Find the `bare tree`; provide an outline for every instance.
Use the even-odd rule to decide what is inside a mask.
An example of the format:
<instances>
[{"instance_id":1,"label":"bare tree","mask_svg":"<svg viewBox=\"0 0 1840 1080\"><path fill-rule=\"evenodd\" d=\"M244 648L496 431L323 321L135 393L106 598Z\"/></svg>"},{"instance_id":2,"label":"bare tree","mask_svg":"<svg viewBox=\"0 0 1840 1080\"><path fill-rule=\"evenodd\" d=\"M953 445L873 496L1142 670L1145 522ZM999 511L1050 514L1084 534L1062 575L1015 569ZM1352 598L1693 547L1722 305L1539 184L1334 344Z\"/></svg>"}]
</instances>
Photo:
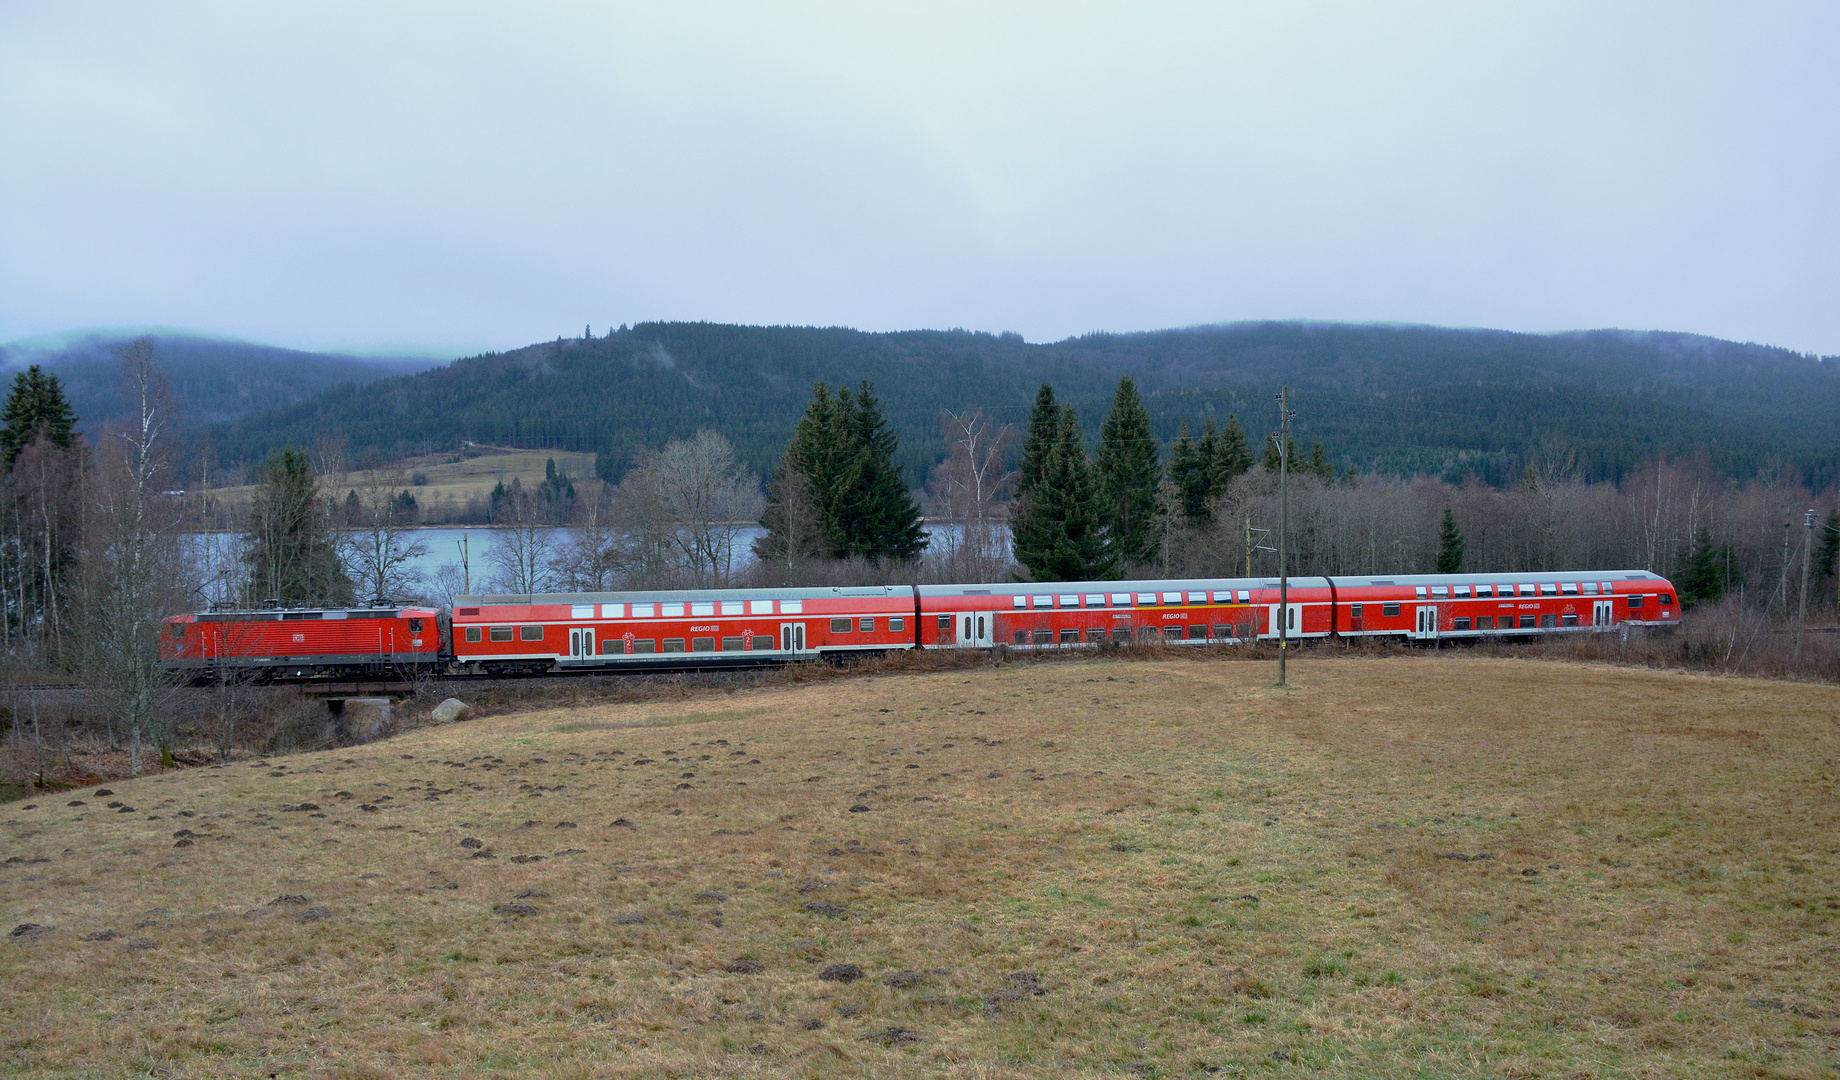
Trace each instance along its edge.
<instances>
[{"instance_id":1,"label":"bare tree","mask_svg":"<svg viewBox=\"0 0 1840 1080\"><path fill-rule=\"evenodd\" d=\"M656 575L670 579L667 583L691 587L720 586L733 579L735 540L758 519L764 504L756 477L737 462L731 444L717 432L703 431L688 440L673 440L660 451L644 453L616 490L613 507L616 523L625 538L628 577Z\"/></svg>"},{"instance_id":2,"label":"bare tree","mask_svg":"<svg viewBox=\"0 0 1840 1080\"><path fill-rule=\"evenodd\" d=\"M176 608L193 591L186 587L187 566L177 534L175 508L161 493L167 469L165 436L170 420L163 378L154 361L152 340L143 337L122 349L122 376L135 411L127 424L105 430L97 455L92 516L85 561L82 665L94 693L129 736L131 772L142 772L141 743L146 734L158 735L159 717L169 685L158 650L163 614Z\"/></svg>"},{"instance_id":3,"label":"bare tree","mask_svg":"<svg viewBox=\"0 0 1840 1080\"><path fill-rule=\"evenodd\" d=\"M986 582L1009 576L1011 570L1007 499L1018 475L1004 466L1004 455L1018 435L1011 425L999 425L977 409L962 415L947 410L940 414L942 434L950 450L948 458L933 469L930 488L932 514L953 523L953 529L937 539L942 566L969 581Z\"/></svg>"},{"instance_id":4,"label":"bare tree","mask_svg":"<svg viewBox=\"0 0 1840 1080\"><path fill-rule=\"evenodd\" d=\"M594 498L578 501L574 518L558 548L551 567L560 587L568 590L594 592L615 590L625 584L631 561L625 537L617 522L611 498L612 489L604 485Z\"/></svg>"},{"instance_id":5,"label":"bare tree","mask_svg":"<svg viewBox=\"0 0 1840 1080\"><path fill-rule=\"evenodd\" d=\"M409 489L408 478L402 472L373 469L363 474L365 478L361 485L353 489L355 518L339 538L340 556L362 602L387 603L410 595L422 579L415 562L427 555L427 546L413 532L413 510L403 497Z\"/></svg>"},{"instance_id":6,"label":"bare tree","mask_svg":"<svg viewBox=\"0 0 1840 1080\"><path fill-rule=\"evenodd\" d=\"M486 559L493 569L489 586L507 594L532 595L548 591L553 585L552 572L555 527L547 523L535 500L520 490L507 497L501 511L502 525L496 531Z\"/></svg>"}]
</instances>

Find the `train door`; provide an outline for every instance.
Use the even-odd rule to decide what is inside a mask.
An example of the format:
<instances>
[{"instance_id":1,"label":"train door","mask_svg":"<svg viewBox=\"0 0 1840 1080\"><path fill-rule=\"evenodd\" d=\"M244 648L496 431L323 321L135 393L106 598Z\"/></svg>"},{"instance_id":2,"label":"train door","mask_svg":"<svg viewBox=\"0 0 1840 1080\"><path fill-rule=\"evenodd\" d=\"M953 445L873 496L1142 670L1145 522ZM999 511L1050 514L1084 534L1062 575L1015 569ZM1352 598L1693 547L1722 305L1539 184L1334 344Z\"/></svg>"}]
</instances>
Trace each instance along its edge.
<instances>
[{"instance_id":1,"label":"train door","mask_svg":"<svg viewBox=\"0 0 1840 1080\"><path fill-rule=\"evenodd\" d=\"M570 659L587 659L595 656L595 631L590 628L572 628L570 632Z\"/></svg>"},{"instance_id":2,"label":"train door","mask_svg":"<svg viewBox=\"0 0 1840 1080\"><path fill-rule=\"evenodd\" d=\"M1593 626L1602 627L1612 626L1614 622L1613 607L1613 601L1603 600L1593 601Z\"/></svg>"},{"instance_id":3,"label":"train door","mask_svg":"<svg viewBox=\"0 0 1840 1080\"><path fill-rule=\"evenodd\" d=\"M993 613L986 611L960 613L957 617L959 642L962 646L983 648L991 646L993 638Z\"/></svg>"},{"instance_id":4,"label":"train door","mask_svg":"<svg viewBox=\"0 0 1840 1080\"><path fill-rule=\"evenodd\" d=\"M1439 611L1437 605L1421 605L1416 608L1416 623L1414 636L1421 639L1431 639L1437 637L1439 626Z\"/></svg>"},{"instance_id":5,"label":"train door","mask_svg":"<svg viewBox=\"0 0 1840 1080\"><path fill-rule=\"evenodd\" d=\"M1301 624L1303 603L1289 603L1288 608L1288 618L1283 627L1285 640L1294 640L1298 638ZM1280 630L1279 613L1281 605L1271 603L1267 615L1267 624L1270 638L1277 639Z\"/></svg>"},{"instance_id":6,"label":"train door","mask_svg":"<svg viewBox=\"0 0 1840 1080\"><path fill-rule=\"evenodd\" d=\"M808 653L805 631L807 625L802 623L782 623L780 627L780 651L795 655L803 655Z\"/></svg>"}]
</instances>

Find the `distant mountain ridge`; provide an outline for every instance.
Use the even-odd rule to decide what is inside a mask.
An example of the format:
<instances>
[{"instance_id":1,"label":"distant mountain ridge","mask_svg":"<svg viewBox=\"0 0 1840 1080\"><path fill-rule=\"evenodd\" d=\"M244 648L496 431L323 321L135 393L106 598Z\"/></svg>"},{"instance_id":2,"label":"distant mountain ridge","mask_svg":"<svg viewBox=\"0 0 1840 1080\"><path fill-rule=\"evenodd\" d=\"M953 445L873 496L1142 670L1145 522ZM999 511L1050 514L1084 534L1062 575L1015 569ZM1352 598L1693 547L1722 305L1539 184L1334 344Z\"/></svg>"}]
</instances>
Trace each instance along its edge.
<instances>
[{"instance_id":1,"label":"distant mountain ridge","mask_svg":"<svg viewBox=\"0 0 1840 1080\"><path fill-rule=\"evenodd\" d=\"M1681 333L1604 330L1548 334L1409 326L1264 321L1125 334L1100 333L1033 345L1016 336L950 330L870 333L843 328L737 326L706 323L642 323L595 338L566 338L473 357L415 374L331 389L207 430L225 463L256 461L276 446L343 434L352 453L454 450L464 441L599 452L616 475L637 451L706 427L722 431L756 470L771 469L816 382L872 381L902 442L900 461L916 486L943 453L938 411L977 408L1021 427L1037 385L1051 381L1094 439L1117 378L1131 373L1144 392L1161 440L1235 412L1255 443L1275 421L1274 393L1286 383L1295 390L1300 443L1322 442L1338 466L1513 483L1528 463L1558 464L1585 478L1615 478L1661 454L1679 458L1703 450L1717 467L1735 478L1789 464L1820 485L1833 480L1840 437L1840 360Z\"/></svg>"},{"instance_id":2,"label":"distant mountain ridge","mask_svg":"<svg viewBox=\"0 0 1840 1080\"><path fill-rule=\"evenodd\" d=\"M359 385L428 368L440 361L415 358L369 358L301 351L241 341L168 331L150 331L159 363L188 425L208 425L285 406L343 384ZM143 334L127 330L91 330L0 343L0 377L10 381L14 371L35 363L58 375L84 430L94 431L104 421L127 414L131 407L119 384L117 349Z\"/></svg>"}]
</instances>

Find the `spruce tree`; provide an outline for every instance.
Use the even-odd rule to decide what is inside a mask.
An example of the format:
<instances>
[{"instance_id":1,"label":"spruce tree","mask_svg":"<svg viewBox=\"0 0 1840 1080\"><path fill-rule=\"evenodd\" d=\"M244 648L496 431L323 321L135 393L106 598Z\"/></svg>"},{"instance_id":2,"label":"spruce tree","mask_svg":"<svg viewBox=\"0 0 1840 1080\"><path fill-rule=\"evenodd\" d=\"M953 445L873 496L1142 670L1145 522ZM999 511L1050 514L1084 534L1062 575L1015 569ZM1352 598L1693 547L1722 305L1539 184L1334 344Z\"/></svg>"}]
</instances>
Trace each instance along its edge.
<instances>
[{"instance_id":1,"label":"spruce tree","mask_svg":"<svg viewBox=\"0 0 1840 1080\"><path fill-rule=\"evenodd\" d=\"M1039 389L1030 416L1028 429L1024 442L1015 489L1018 498L1026 498L1041 475L1048 455L1054 447L1058 438L1061 413L1051 385L1044 382Z\"/></svg>"},{"instance_id":2,"label":"spruce tree","mask_svg":"<svg viewBox=\"0 0 1840 1080\"><path fill-rule=\"evenodd\" d=\"M1832 509L1828 514L1822 532L1821 544L1817 553L1817 573L1819 580L1834 575L1840 564L1840 509Z\"/></svg>"},{"instance_id":3,"label":"spruce tree","mask_svg":"<svg viewBox=\"0 0 1840 1080\"><path fill-rule=\"evenodd\" d=\"M1215 493L1224 492L1231 481L1251 469L1253 460L1244 432L1235 415L1230 414L1226 426L1216 438L1210 463L1210 484Z\"/></svg>"},{"instance_id":4,"label":"spruce tree","mask_svg":"<svg viewBox=\"0 0 1840 1080\"><path fill-rule=\"evenodd\" d=\"M276 600L291 606L353 603L354 591L334 548L326 502L319 497L316 477L305 452L292 447L272 453L264 465L249 517L249 541L246 557L254 600Z\"/></svg>"},{"instance_id":5,"label":"spruce tree","mask_svg":"<svg viewBox=\"0 0 1840 1080\"><path fill-rule=\"evenodd\" d=\"M898 443L867 380L862 381L854 394L846 390L839 395L846 425L846 443L852 453L830 501L837 534L832 540L839 554L866 556L872 563L887 558L905 562L918 556L927 544L919 508L893 460Z\"/></svg>"},{"instance_id":6,"label":"spruce tree","mask_svg":"<svg viewBox=\"0 0 1840 1080\"><path fill-rule=\"evenodd\" d=\"M1436 572L1440 574L1456 574L1462 572L1465 549L1465 538L1458 528L1452 509L1447 506L1444 511L1439 531L1439 549L1436 561Z\"/></svg>"},{"instance_id":7,"label":"spruce tree","mask_svg":"<svg viewBox=\"0 0 1840 1080\"><path fill-rule=\"evenodd\" d=\"M1180 427L1177 438L1172 446L1167 467L1168 477L1179 493L1183 517L1189 524L1204 524L1210 515L1206 505L1213 492L1213 476L1212 461L1215 449L1216 435L1210 420L1200 440L1192 440L1185 421Z\"/></svg>"},{"instance_id":8,"label":"spruce tree","mask_svg":"<svg viewBox=\"0 0 1840 1080\"><path fill-rule=\"evenodd\" d=\"M1015 523L1015 556L1036 581L1094 580L1111 576L1112 564L1104 537L1103 506L1096 479L1085 454L1084 441L1073 406L1061 408L1055 436L1042 461L1029 515Z\"/></svg>"},{"instance_id":9,"label":"spruce tree","mask_svg":"<svg viewBox=\"0 0 1840 1080\"><path fill-rule=\"evenodd\" d=\"M1721 598L1733 583L1731 547L1716 544L1708 528L1700 527L1695 534L1693 544L1677 583L1682 606L1690 607L1705 602L1715 602Z\"/></svg>"},{"instance_id":10,"label":"spruce tree","mask_svg":"<svg viewBox=\"0 0 1840 1080\"><path fill-rule=\"evenodd\" d=\"M1153 552L1152 523L1155 515L1157 486L1161 476L1160 453L1150 420L1132 379L1125 375L1118 384L1111 410L1102 427L1097 465L1104 506L1103 520L1111 547L1111 559L1122 569L1148 562Z\"/></svg>"},{"instance_id":11,"label":"spruce tree","mask_svg":"<svg viewBox=\"0 0 1840 1080\"><path fill-rule=\"evenodd\" d=\"M0 418L0 463L10 469L20 452L42 435L61 449L71 446L76 419L64 395L61 383L57 376L44 372L37 364L16 375Z\"/></svg>"}]
</instances>

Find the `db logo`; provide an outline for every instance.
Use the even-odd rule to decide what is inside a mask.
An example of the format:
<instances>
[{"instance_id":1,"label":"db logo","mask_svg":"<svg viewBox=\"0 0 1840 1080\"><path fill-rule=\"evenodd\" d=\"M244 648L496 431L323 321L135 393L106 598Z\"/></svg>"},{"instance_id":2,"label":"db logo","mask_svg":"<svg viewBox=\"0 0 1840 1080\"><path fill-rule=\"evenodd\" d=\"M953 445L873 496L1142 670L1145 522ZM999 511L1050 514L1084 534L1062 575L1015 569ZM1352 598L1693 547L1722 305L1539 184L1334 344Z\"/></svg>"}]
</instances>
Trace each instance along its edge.
<instances>
[{"instance_id":1,"label":"db logo","mask_svg":"<svg viewBox=\"0 0 1840 1080\"><path fill-rule=\"evenodd\" d=\"M293 642L298 643L304 643L305 639L304 633L293 633L292 638Z\"/></svg>"}]
</instances>

